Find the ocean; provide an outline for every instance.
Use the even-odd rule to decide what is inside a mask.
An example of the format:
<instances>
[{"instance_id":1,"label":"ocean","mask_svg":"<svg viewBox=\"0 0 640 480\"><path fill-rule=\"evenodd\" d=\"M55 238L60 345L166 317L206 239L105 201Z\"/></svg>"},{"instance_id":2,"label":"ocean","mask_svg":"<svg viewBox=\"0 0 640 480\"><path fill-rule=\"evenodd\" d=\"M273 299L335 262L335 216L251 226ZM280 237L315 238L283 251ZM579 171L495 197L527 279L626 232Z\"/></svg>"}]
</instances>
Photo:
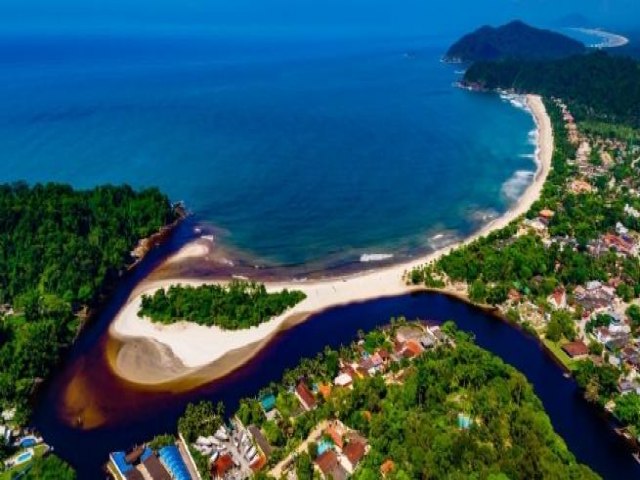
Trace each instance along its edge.
<instances>
[{"instance_id":1,"label":"ocean","mask_svg":"<svg viewBox=\"0 0 640 480\"><path fill-rule=\"evenodd\" d=\"M464 236L507 209L530 182L535 170L531 115L494 95L467 92L453 87L463 67L440 63L440 57L454 38L439 36L385 38L254 36L166 33L145 34L79 34L3 35L0 42L0 153L0 182L67 182L81 189L104 183L128 183L136 187L158 186L175 201L183 200L199 222L215 226L218 240L264 265L297 265L319 262L333 265L404 258Z\"/></svg>"}]
</instances>

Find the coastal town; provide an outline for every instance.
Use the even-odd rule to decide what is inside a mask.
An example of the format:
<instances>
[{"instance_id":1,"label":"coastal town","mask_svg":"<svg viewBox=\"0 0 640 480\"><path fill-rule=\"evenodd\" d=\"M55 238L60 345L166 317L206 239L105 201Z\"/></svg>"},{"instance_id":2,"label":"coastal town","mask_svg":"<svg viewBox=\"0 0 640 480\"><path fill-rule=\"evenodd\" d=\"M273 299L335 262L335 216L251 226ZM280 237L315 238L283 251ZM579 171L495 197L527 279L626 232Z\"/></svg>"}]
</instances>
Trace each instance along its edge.
<instances>
[{"instance_id":1,"label":"coastal town","mask_svg":"<svg viewBox=\"0 0 640 480\"><path fill-rule=\"evenodd\" d=\"M447 270L453 272L452 264L445 259L414 270L408 277L409 283L426 282L427 286L494 308L499 315L539 337L550 354L570 372L574 373L583 387L588 400L600 404L620 420L620 431L637 449L640 431L632 416L622 415L616 405L628 402L640 392L640 303L638 299L638 274L640 242L640 184L634 172L640 168L640 137L632 130L588 123L582 131L567 105L559 99L552 99L557 115L555 128L558 143L566 142L566 151L575 152L570 156L559 155L553 158L556 171L549 183L558 182L563 194L544 195L555 187L548 188L527 214L514 222L505 235L487 242L488 248L506 252L517 244L530 244L529 253L556 259L544 275L545 265L535 274L536 265L529 265L530 278L504 283L483 280L480 275L471 283L456 273L449 277ZM594 209L594 217L572 229L566 229L571 209L588 208L601 204L602 209ZM608 383L586 365L592 365L610 373Z\"/></svg>"},{"instance_id":2,"label":"coastal town","mask_svg":"<svg viewBox=\"0 0 640 480\"><path fill-rule=\"evenodd\" d=\"M357 429L336 418L329 418L323 406L352 391L355 384L366 379L378 378L388 385L401 385L413 361L425 352L438 348L455 348L455 343L437 324L399 319L382 329L367 333L355 344L324 356L324 368L309 368L299 375L297 371L287 374L283 383L266 388L256 397L243 401L238 412L226 422L216 418L216 431L210 435L201 430L190 434L164 435L129 450L112 452L106 469L116 480L187 480L220 479L237 480L249 478L259 473L270 478L299 479L301 470L308 468L321 478L338 480L347 478L353 474L369 451L369 442ZM465 412L459 412L457 421L461 430L468 429L473 421ZM394 469L394 460L388 459L380 466L380 474L383 478ZM213 417L199 418L198 422L205 426ZM300 458L308 459L311 464L301 467ZM372 415L364 411L364 419ZM307 434L300 436L299 428Z\"/></svg>"}]
</instances>

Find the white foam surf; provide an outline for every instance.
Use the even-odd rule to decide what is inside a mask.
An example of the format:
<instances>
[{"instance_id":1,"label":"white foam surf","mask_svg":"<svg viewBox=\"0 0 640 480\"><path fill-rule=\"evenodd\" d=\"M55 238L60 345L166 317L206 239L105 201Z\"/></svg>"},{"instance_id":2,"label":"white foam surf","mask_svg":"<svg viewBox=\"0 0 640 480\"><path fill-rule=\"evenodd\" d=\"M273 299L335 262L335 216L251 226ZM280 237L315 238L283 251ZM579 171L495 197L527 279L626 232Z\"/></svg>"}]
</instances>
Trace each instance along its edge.
<instances>
[{"instance_id":1,"label":"white foam surf","mask_svg":"<svg viewBox=\"0 0 640 480\"><path fill-rule=\"evenodd\" d=\"M393 254L381 253L376 253L372 254L366 253L360 256L360 262L366 263L371 262L377 262L381 261L388 260L394 257L394 255Z\"/></svg>"},{"instance_id":2,"label":"white foam surf","mask_svg":"<svg viewBox=\"0 0 640 480\"><path fill-rule=\"evenodd\" d=\"M532 182L535 176L535 172L524 170L519 170L514 173L512 177L505 181L501 188L501 192L508 201L513 202L518 201L518 199Z\"/></svg>"}]
</instances>

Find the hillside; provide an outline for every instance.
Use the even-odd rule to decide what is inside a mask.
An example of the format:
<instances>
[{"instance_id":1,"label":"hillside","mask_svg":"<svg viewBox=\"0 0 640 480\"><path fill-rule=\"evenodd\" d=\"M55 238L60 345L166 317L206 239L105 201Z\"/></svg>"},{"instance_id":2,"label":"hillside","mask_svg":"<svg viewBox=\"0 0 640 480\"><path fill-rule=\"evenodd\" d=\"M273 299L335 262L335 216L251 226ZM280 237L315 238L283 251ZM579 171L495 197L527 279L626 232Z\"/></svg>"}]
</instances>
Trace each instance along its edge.
<instances>
[{"instance_id":1,"label":"hillside","mask_svg":"<svg viewBox=\"0 0 640 480\"><path fill-rule=\"evenodd\" d=\"M548 97L558 97L565 100L579 119L590 118L604 121L619 122L635 127L640 127L640 64L631 59L607 54L603 52L597 52L587 55L578 55L563 59L536 61L508 60L491 62L479 62L472 65L466 72L463 83L469 86L480 89L491 89L500 88L535 93Z\"/></svg>"},{"instance_id":2,"label":"hillside","mask_svg":"<svg viewBox=\"0 0 640 480\"><path fill-rule=\"evenodd\" d=\"M520 21L514 21L496 28L489 26L484 26L472 33L466 35L451 46L443 59L450 62L470 62L505 59L510 58L533 59L555 59L586 52L586 47L580 42L558 33L532 27Z\"/></svg>"}]
</instances>

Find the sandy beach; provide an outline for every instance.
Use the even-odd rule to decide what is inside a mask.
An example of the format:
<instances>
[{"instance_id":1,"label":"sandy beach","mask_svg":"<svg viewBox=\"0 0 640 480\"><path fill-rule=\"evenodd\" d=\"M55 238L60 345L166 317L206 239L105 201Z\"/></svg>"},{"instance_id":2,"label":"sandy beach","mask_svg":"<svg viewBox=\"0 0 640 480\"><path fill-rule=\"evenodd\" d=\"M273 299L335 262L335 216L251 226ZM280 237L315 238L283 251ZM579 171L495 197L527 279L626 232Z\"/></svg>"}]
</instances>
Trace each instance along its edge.
<instances>
[{"instance_id":1,"label":"sandy beach","mask_svg":"<svg viewBox=\"0 0 640 480\"><path fill-rule=\"evenodd\" d=\"M171 279L144 283L137 288L111 324L109 334L122 345L110 364L117 375L130 382L147 386L167 384L192 375L210 379L224 375L248 360L278 332L304 320L313 314L331 307L374 298L403 294L420 287L408 287L403 280L404 274L414 267L435 260L461 245L468 243L495 230L501 229L526 212L539 196L550 170L553 150L553 134L550 120L540 97L529 95L526 102L536 122L538 143L536 151L537 170L533 181L515 204L503 215L490 222L469 238L409 262L341 278L301 282L267 283L268 291L278 291L285 288L304 291L308 298L283 314L256 327L240 331L224 331L216 327L207 327L185 322L168 325L155 324L137 315L143 295L174 284L199 285L210 282L180 279ZM179 254L182 258L207 254L208 248L201 243L194 246L187 245ZM168 262L175 262L177 258L169 258Z\"/></svg>"}]
</instances>

